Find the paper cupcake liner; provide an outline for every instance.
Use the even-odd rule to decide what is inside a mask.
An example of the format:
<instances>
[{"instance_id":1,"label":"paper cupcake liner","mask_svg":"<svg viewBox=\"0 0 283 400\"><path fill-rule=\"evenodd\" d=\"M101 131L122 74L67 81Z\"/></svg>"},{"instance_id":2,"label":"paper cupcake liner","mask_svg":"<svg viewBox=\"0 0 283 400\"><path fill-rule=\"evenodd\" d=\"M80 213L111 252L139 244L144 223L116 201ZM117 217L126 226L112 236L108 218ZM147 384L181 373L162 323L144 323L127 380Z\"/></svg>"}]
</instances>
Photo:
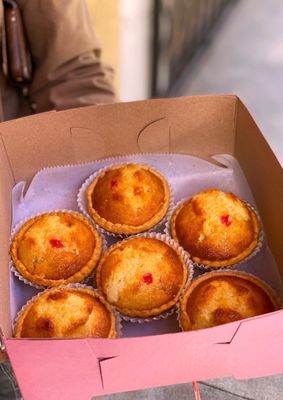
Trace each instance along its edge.
<instances>
[{"instance_id":1,"label":"paper cupcake liner","mask_svg":"<svg viewBox=\"0 0 283 400\"><path fill-rule=\"evenodd\" d=\"M162 319L166 319L167 318L175 313L177 308L176 305L175 305L167 311L160 314L161 315L149 317L143 319L139 318L130 317L125 315L119 312L121 320L123 320L127 322L142 324L145 323L155 321Z\"/></svg>"},{"instance_id":2,"label":"paper cupcake liner","mask_svg":"<svg viewBox=\"0 0 283 400\"><path fill-rule=\"evenodd\" d=\"M67 213L76 214L87 219L90 224L97 230L102 240L102 246L101 255L106 251L107 247L107 242L104 235L99 228L94 225L92 220L87 216L83 215L77 211L63 209L57 210L50 210L36 214L30 216L20 221L12 227L10 237L9 248L11 247L12 243L14 237L23 225L31 219L42 215L48 213L62 212ZM31 282L27 279L19 272L14 264L12 259L9 254L10 259L9 262L9 267L12 272L19 280L32 287L42 290L48 288L45 286L39 285ZM91 274L80 282L77 283L87 284L90 279L94 279L95 273L95 268ZM58 287L60 286L55 286Z\"/></svg>"},{"instance_id":3,"label":"paper cupcake liner","mask_svg":"<svg viewBox=\"0 0 283 400\"><path fill-rule=\"evenodd\" d=\"M88 207L87 203L86 192L88 188L95 178L102 173L107 170L119 164L115 163L102 168L96 171L86 179L80 188L77 195L77 203L79 208L82 213L92 220L93 224L99 228L104 234L110 237L118 238L123 239L127 237L133 236L133 234L117 234L113 232L108 231L96 223L91 216L88 211ZM167 215L170 213L173 208L174 204L173 192L171 184L168 181L166 177L165 178L169 188L170 196L169 202L168 209L164 217L156 224L152 227L146 230L146 232L151 232L155 231L161 227L165 223L167 219ZM158 172L163 176L165 176L158 169L149 165L145 164L139 164L144 165L149 167ZM133 162L128 162L122 163L121 161L121 165L126 165L133 164Z\"/></svg>"},{"instance_id":4,"label":"paper cupcake liner","mask_svg":"<svg viewBox=\"0 0 283 400\"><path fill-rule=\"evenodd\" d=\"M108 303L103 294L99 290L95 289L92 287L84 284L78 283L72 283L74 284L69 284L50 288L46 288L42 291L37 294L27 301L18 312L16 317L13 322L12 327L13 335L15 332L15 328L18 320L27 307L39 297L43 295L44 293L59 289L66 288L79 288L88 289L93 291L99 294L105 301L109 307L115 318L115 326L116 334L117 332L116 338L120 338L122 335L122 329L121 318L118 312L114 309L112 305Z\"/></svg>"},{"instance_id":5,"label":"paper cupcake liner","mask_svg":"<svg viewBox=\"0 0 283 400\"><path fill-rule=\"evenodd\" d=\"M200 276L199 276L195 279L194 279L192 283L204 276L207 275L211 276L211 274L215 274L219 273L220 274L224 272L228 272L239 273L239 275L244 275L249 276L256 279L263 284L263 286L266 288L268 295L269 293L278 304L279 307L283 305L282 301L277 292L268 284L262 279L253 274L247 272L239 271L230 271L232 270L228 268L224 268L222 269L216 270L204 273ZM178 324L182 332L184 330L181 323L181 316L180 303L185 294L186 294L187 290L185 290L179 300L176 306L176 312ZM243 319L239 320L238 321L240 324Z\"/></svg>"},{"instance_id":6,"label":"paper cupcake liner","mask_svg":"<svg viewBox=\"0 0 283 400\"><path fill-rule=\"evenodd\" d=\"M154 238L158 239L167 243L177 250L185 264L188 273L186 282L181 292L180 297L188 287L193 279L194 270L192 262L187 253L180 245L169 236L161 233L153 232L147 232L145 233L141 233L136 235L132 235L131 237L124 239L125 241L132 238L142 237L147 238ZM124 314L116 309L120 313L121 319L129 322L142 324L148 322L156 321L157 320L164 319L170 316L175 313L176 307L175 303L171 308L157 315L150 317L143 318L137 317L131 317Z\"/></svg>"},{"instance_id":7,"label":"paper cupcake liner","mask_svg":"<svg viewBox=\"0 0 283 400\"><path fill-rule=\"evenodd\" d=\"M192 260L193 266L198 269L204 271L214 271L226 269L233 269L251 260L254 256L258 254L265 244L265 238L263 226L261 219L257 210L247 202L241 199L242 202L246 204L255 214L258 220L259 224L259 230L258 234L257 243L255 247L250 254L246 256L243 260L237 262L230 265L226 265L222 267L214 267L207 265L202 264ZM186 201L189 200L183 198L175 204L169 215L165 225L164 233L172 237L170 225L171 225L171 220L176 209L180 206ZM184 250L188 255L189 253L185 249ZM184 247L179 244L182 248Z\"/></svg>"}]
</instances>

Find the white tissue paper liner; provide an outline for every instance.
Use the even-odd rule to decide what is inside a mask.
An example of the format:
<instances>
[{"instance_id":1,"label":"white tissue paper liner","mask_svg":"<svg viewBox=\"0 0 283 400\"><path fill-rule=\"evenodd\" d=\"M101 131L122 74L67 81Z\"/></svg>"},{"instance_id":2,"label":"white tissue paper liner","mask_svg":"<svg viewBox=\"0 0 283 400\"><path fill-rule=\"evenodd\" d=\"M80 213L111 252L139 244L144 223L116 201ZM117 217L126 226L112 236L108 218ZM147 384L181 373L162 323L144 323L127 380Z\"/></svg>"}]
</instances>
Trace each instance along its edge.
<instances>
[{"instance_id":1,"label":"white tissue paper liner","mask_svg":"<svg viewBox=\"0 0 283 400\"><path fill-rule=\"evenodd\" d=\"M193 279L192 283L193 283L199 278L207 275L211 276L211 274L220 274L226 272L231 272L235 273L239 272L257 279L263 283L274 298L275 299L277 300L278 304L282 304L282 300L276 291L268 284L263 280L257 276L253 274L243 271L231 271L231 269L226 269L222 268L224 269L213 270L215 271L206 272L199 276L195 279ZM181 309L180 304L182 299L186 293L187 290L185 290L180 298L180 300L177 305L176 310L177 319L180 330L184 331L183 330L181 322ZM241 321L240 319L239 322Z\"/></svg>"},{"instance_id":2,"label":"white tissue paper liner","mask_svg":"<svg viewBox=\"0 0 283 400\"><path fill-rule=\"evenodd\" d=\"M202 270L207 271L211 271L227 269L232 269L237 267L241 264L245 263L252 259L254 256L258 254L263 247L264 243L264 235L262 222L258 213L256 209L243 199L240 200L244 203L255 213L259 223L259 231L258 235L257 244L253 250L249 255L239 262L229 265L222 267L214 267L207 265L201 264L192 260L193 266ZM168 216L165 226L164 233L172 237L171 230L171 226L170 228L172 218L174 213L176 209L189 199L188 198L180 200L178 203L176 203Z\"/></svg>"},{"instance_id":3,"label":"white tissue paper liner","mask_svg":"<svg viewBox=\"0 0 283 400\"><path fill-rule=\"evenodd\" d=\"M186 282L184 287L181 293L182 294L187 288L190 284L192 280L194 271L191 259L189 257L187 252L176 242L169 236L161 233L151 232L142 233L137 235L133 235L129 237L124 239L123 241L129 240L133 238L155 238L162 241L167 243L177 250L185 264L188 273ZM177 308L175 304L173 307L166 311L165 311L158 315L150 317L144 318L136 317L132 317L125 315L120 312L121 319L129 322L142 324L148 322L156 321L160 319L164 319L173 314Z\"/></svg>"},{"instance_id":4,"label":"white tissue paper liner","mask_svg":"<svg viewBox=\"0 0 283 400\"><path fill-rule=\"evenodd\" d=\"M91 216L88 211L88 207L87 203L86 192L91 183L94 181L97 176L109 169L118 165L127 165L131 163L122 163L109 165L106 167L102 168L89 176L82 185L79 190L77 196L77 200L78 206L81 212L89 218L91 218L93 223L106 235L118 238L123 238L128 237L133 235L131 234L117 234L109 231L103 228L96 223ZM170 195L168 209L164 217L156 224L152 227L146 230L148 232L156 231L163 224L164 224L167 219L168 214L171 213L174 203L173 193L172 188L169 182L167 181L169 188ZM152 168L158 172L163 175L160 171L150 165L142 164L146 166ZM167 178L164 176L165 180Z\"/></svg>"},{"instance_id":5,"label":"white tissue paper liner","mask_svg":"<svg viewBox=\"0 0 283 400\"><path fill-rule=\"evenodd\" d=\"M14 335L16 325L19 318L22 313L35 299L43 295L43 293L49 292L53 290L65 288L77 288L88 289L98 293L98 294L102 296L110 308L115 318L115 327L117 334L117 338L121 337L122 328L120 315L116 311L106 300L102 293L98 290L93 288L93 287L83 284L79 283L74 283L72 284L64 285L50 288L46 288L46 289L38 293L28 300L22 307L18 312L15 319L14 320L12 328Z\"/></svg>"},{"instance_id":6,"label":"white tissue paper liner","mask_svg":"<svg viewBox=\"0 0 283 400\"><path fill-rule=\"evenodd\" d=\"M100 229L94 225L92 220L87 216L83 215L79 212L68 210L51 210L37 214L31 216L18 222L15 226L12 227L10 238L10 247L14 237L23 225L31 219L42 215L48 213L61 212L73 214L76 214L87 219L90 224L96 229L102 240L102 244L101 255L106 251L107 245L106 239ZM9 263L10 269L17 278L26 284L38 289L46 289L46 286L42 286L31 282L24 277L22 275L17 269L14 264L10 255L10 259ZM92 273L86 278L79 283L85 284L83 283L88 283L88 281L94 277L95 273L95 268Z\"/></svg>"},{"instance_id":7,"label":"white tissue paper liner","mask_svg":"<svg viewBox=\"0 0 283 400\"><path fill-rule=\"evenodd\" d=\"M244 174L237 160L232 156L226 154L216 155L211 158L211 162L186 154L162 153L154 153L150 154L140 153L108 158L82 164L58 166L45 168L36 173L28 187L26 182L18 182L14 187L12 193L12 227L19 222L34 215L57 209L62 209L78 211L77 198L78 191L84 181L92 174L101 168L115 164L132 163L149 165L158 170L169 182L177 202L181 199L190 197L196 193L211 188L218 188L225 191L231 191L240 198L245 198L251 205L256 206L251 190ZM266 244L258 254L249 261L239 265L237 269L251 272L269 284L283 297L283 289L278 268L269 248ZM145 324L134 324L123 320L123 336L127 337L144 336L167 333L180 332L175 313L167 318ZM40 290L21 282L11 271L10 276L10 314L13 321L18 311L26 301ZM106 240L110 245L120 239L106 236ZM200 270L194 270L195 276L203 272Z\"/></svg>"}]
</instances>

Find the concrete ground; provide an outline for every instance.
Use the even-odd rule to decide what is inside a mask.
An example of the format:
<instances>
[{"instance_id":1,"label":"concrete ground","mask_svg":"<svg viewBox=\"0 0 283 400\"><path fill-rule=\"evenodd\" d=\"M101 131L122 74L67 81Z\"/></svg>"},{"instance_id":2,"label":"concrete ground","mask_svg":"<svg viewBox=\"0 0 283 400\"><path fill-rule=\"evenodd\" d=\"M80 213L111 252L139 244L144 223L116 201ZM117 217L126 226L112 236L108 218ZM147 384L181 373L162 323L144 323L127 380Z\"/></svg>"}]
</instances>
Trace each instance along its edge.
<instances>
[{"instance_id":1,"label":"concrete ground","mask_svg":"<svg viewBox=\"0 0 283 400\"><path fill-rule=\"evenodd\" d=\"M213 30L209 38L194 58L171 92L171 96L186 95L217 94L237 94L246 105L283 165L283 94L283 4L282 0L232 0Z\"/></svg>"},{"instance_id":2,"label":"concrete ground","mask_svg":"<svg viewBox=\"0 0 283 400\"><path fill-rule=\"evenodd\" d=\"M247 106L279 159L283 165L283 101L283 0L237 0L226 11L212 33L209 40L198 53L173 89L171 95L187 95L225 93L237 94ZM283 400L283 375L270 377L238 381L232 378L218 379L206 382L200 382L199 387L202 400ZM195 399L191 384L186 384L100 397L96 399L107 400L190 400Z\"/></svg>"},{"instance_id":3,"label":"concrete ground","mask_svg":"<svg viewBox=\"0 0 283 400\"><path fill-rule=\"evenodd\" d=\"M277 375L277 376L237 381L232 378L218 379L205 382L199 382L198 384L201 400L282 400L283 396L283 375ZM188 384L170 386L159 388L155 388L138 391L95 397L95 400L197 400L194 395L192 385L188 383Z\"/></svg>"}]
</instances>

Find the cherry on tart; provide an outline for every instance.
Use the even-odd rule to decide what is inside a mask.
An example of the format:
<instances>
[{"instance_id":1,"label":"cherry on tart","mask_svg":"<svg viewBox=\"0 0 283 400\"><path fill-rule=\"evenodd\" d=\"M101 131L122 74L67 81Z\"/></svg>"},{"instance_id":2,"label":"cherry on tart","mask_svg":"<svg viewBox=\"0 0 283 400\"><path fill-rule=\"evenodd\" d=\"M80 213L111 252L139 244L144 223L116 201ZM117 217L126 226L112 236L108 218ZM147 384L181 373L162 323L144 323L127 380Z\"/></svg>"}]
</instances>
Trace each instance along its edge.
<instances>
[{"instance_id":1,"label":"cherry on tart","mask_svg":"<svg viewBox=\"0 0 283 400\"><path fill-rule=\"evenodd\" d=\"M232 265L238 263L243 260L252 253L258 243L260 225L256 214L248 205L237 197L232 193L227 193L217 189L210 189L197 194L180 205L174 212L171 221L170 228L172 236L190 255L194 262L215 268L220 268Z\"/></svg>"},{"instance_id":2,"label":"cherry on tart","mask_svg":"<svg viewBox=\"0 0 283 400\"><path fill-rule=\"evenodd\" d=\"M96 277L97 286L104 294L108 302L124 315L132 317L137 317L144 318L159 315L173 307L177 302L187 280L187 268L178 250L166 242L156 238L142 237L135 237L117 243L108 249L101 259L97 268Z\"/></svg>"},{"instance_id":3,"label":"cherry on tart","mask_svg":"<svg viewBox=\"0 0 283 400\"><path fill-rule=\"evenodd\" d=\"M89 186L87 190L87 196L88 212L96 223L105 230L117 234L133 234L145 231L153 227L161 221L167 212L169 205L170 192L168 184L164 177L156 170L146 165L126 164L124 165L115 165L100 173Z\"/></svg>"},{"instance_id":4,"label":"cherry on tart","mask_svg":"<svg viewBox=\"0 0 283 400\"><path fill-rule=\"evenodd\" d=\"M87 219L77 213L67 212L50 212L35 217L29 220L21 227L12 240L11 249L11 255L15 268L25 279L33 284L47 287L58 286L63 284L80 282L88 277L94 270L100 257L102 249L102 240L97 231Z\"/></svg>"}]
</instances>

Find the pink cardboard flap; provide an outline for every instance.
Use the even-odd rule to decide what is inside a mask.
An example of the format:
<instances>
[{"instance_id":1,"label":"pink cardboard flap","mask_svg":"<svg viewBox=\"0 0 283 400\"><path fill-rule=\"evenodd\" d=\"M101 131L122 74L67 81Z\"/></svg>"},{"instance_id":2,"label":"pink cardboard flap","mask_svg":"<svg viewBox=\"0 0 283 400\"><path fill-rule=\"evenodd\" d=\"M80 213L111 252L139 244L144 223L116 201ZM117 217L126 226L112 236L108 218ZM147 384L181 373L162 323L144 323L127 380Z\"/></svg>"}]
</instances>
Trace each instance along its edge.
<instances>
[{"instance_id":1,"label":"pink cardboard flap","mask_svg":"<svg viewBox=\"0 0 283 400\"><path fill-rule=\"evenodd\" d=\"M6 340L7 349L24 399L30 400L47 399L58 399L62 400L81 399L90 399L95 392L102 390L99 366L97 359L89 349L87 341L83 340L43 340L39 341L35 340Z\"/></svg>"},{"instance_id":2,"label":"pink cardboard flap","mask_svg":"<svg viewBox=\"0 0 283 400\"><path fill-rule=\"evenodd\" d=\"M6 339L6 346L24 397L29 400L57 400L59 395L61 400L89 400L92 396L115 392L121 392L149 387L160 386L234 375L237 378L248 378L279 373L283 372L283 310L270 314L199 331L144 337L112 340L106 339L52 340L24 340Z\"/></svg>"}]
</instances>

